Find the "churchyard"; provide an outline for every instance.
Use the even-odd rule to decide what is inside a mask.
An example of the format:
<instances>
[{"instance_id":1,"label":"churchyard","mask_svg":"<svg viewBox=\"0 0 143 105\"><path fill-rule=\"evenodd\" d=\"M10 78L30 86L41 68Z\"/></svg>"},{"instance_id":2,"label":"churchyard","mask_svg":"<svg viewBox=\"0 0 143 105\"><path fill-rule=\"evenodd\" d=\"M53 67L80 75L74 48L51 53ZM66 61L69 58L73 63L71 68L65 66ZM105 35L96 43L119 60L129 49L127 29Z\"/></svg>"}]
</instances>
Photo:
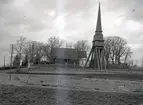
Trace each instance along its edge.
<instances>
[{"instance_id":1,"label":"churchyard","mask_svg":"<svg viewBox=\"0 0 143 105\"><path fill-rule=\"evenodd\" d=\"M101 105L104 104L109 105L113 104L114 105L142 105L143 101L143 72L142 70L138 71L133 70L127 71L129 70L112 70L102 71L100 70L96 71L91 69L87 69L79 68L78 69L72 68L61 68L45 67L37 68L39 67L31 69L28 73L27 68L20 69L22 71L18 73L14 72L17 70L12 70L12 77L10 82L9 78L9 74L10 76L9 70L3 71L1 71L0 76L0 85L1 83L0 89L1 91L0 96L1 94L0 100L4 100L0 102L3 105L7 103L11 105L17 104L20 105L39 105L40 102L44 105L49 102L49 105L69 105L73 104L80 105L94 105L93 103ZM37 99L40 97L40 100Z\"/></svg>"}]
</instances>

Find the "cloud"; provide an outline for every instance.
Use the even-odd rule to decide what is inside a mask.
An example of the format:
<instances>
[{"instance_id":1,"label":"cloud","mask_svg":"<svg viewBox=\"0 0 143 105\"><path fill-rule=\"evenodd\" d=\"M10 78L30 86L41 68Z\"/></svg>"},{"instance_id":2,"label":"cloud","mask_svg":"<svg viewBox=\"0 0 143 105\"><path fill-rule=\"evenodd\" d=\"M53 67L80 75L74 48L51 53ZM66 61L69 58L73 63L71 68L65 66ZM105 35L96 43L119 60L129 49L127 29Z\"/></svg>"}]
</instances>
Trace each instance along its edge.
<instances>
[{"instance_id":1,"label":"cloud","mask_svg":"<svg viewBox=\"0 0 143 105\"><path fill-rule=\"evenodd\" d=\"M111 11L116 12L114 11L122 12L122 15L118 15L122 17L123 17L128 20L128 19L131 20L139 22L142 22L143 18L142 10L143 8L142 6L143 2L142 0L108 0L108 2L106 2L106 5L109 5L105 7L109 10L107 11Z\"/></svg>"},{"instance_id":2,"label":"cloud","mask_svg":"<svg viewBox=\"0 0 143 105\"><path fill-rule=\"evenodd\" d=\"M46 42L49 37L54 36L59 36L64 39L73 42L79 40L87 40L92 41L96 26L98 4L98 0L42 0L0 0L0 27L2 27L0 30L0 51L5 52L4 48L9 48L9 44L15 42L20 36L24 36L32 40L36 40ZM142 12L143 6L142 8L143 0L100 0L101 2L102 19L103 33L104 36L121 36L127 39L128 43L133 46L137 45L142 43L143 39L142 20ZM136 49L139 53L141 48ZM131 48L135 51L133 47Z\"/></svg>"}]
</instances>

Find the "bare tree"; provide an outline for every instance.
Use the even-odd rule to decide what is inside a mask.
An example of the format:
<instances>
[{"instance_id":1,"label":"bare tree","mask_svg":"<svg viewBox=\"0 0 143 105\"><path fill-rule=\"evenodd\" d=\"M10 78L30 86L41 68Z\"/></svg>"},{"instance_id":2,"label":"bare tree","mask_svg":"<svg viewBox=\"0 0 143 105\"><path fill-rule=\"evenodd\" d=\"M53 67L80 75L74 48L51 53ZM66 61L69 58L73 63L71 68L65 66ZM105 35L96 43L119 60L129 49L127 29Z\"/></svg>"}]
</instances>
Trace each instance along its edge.
<instances>
[{"instance_id":1,"label":"bare tree","mask_svg":"<svg viewBox=\"0 0 143 105\"><path fill-rule=\"evenodd\" d=\"M142 58L141 63L142 69L143 67L143 60Z\"/></svg>"},{"instance_id":2,"label":"bare tree","mask_svg":"<svg viewBox=\"0 0 143 105\"><path fill-rule=\"evenodd\" d=\"M131 57L132 52L131 51L130 47L126 45L128 44L127 43L126 40L121 37L115 36L110 36L106 38L105 41L105 50L107 51L105 51L107 63L108 63L111 58L112 64L116 64L114 63L119 64L121 63L121 58L124 58L124 62L127 61L128 58Z\"/></svg>"},{"instance_id":3,"label":"bare tree","mask_svg":"<svg viewBox=\"0 0 143 105\"><path fill-rule=\"evenodd\" d=\"M111 55L112 45L111 46L112 38L111 37L107 37L106 39L105 37L105 43L104 41L105 45L104 48L105 46L105 56L107 64L107 67L109 67L110 55ZM113 61L112 60L112 62L113 62Z\"/></svg>"},{"instance_id":4,"label":"bare tree","mask_svg":"<svg viewBox=\"0 0 143 105\"><path fill-rule=\"evenodd\" d=\"M133 67L134 65L134 61L132 60L130 60L126 63L130 66L128 67Z\"/></svg>"},{"instance_id":5,"label":"bare tree","mask_svg":"<svg viewBox=\"0 0 143 105\"><path fill-rule=\"evenodd\" d=\"M35 48L36 54L35 55L36 59L36 63L38 63L39 64L41 59L44 55L44 50L45 46L44 43L40 42L37 42L36 45L36 50Z\"/></svg>"},{"instance_id":6,"label":"bare tree","mask_svg":"<svg viewBox=\"0 0 143 105\"><path fill-rule=\"evenodd\" d=\"M28 57L28 60L30 60L30 62L34 62L33 59L34 61L34 56L36 53L36 43L38 42L34 41L27 41L26 44L26 46L24 50L25 55L29 56Z\"/></svg>"},{"instance_id":7,"label":"bare tree","mask_svg":"<svg viewBox=\"0 0 143 105\"><path fill-rule=\"evenodd\" d=\"M65 42L65 41L61 39L58 37L53 36L55 37L50 37L48 40L47 45L46 43L44 49L44 53L46 56L48 60L49 58L50 62L52 60L51 55L52 54L50 54L52 49L55 48L59 48L63 47L63 46Z\"/></svg>"},{"instance_id":8,"label":"bare tree","mask_svg":"<svg viewBox=\"0 0 143 105\"><path fill-rule=\"evenodd\" d=\"M70 42L69 44L67 41L65 47L68 48L74 48L74 44Z\"/></svg>"},{"instance_id":9,"label":"bare tree","mask_svg":"<svg viewBox=\"0 0 143 105\"><path fill-rule=\"evenodd\" d=\"M126 49L128 49L126 40L121 37L114 36L114 41L113 39L114 43L115 57L115 62L118 64L120 64L121 60L120 62L121 58L122 57L123 57L126 51Z\"/></svg>"},{"instance_id":10,"label":"bare tree","mask_svg":"<svg viewBox=\"0 0 143 105\"><path fill-rule=\"evenodd\" d=\"M135 62L134 66L137 67L139 64L139 60L135 60Z\"/></svg>"},{"instance_id":11,"label":"bare tree","mask_svg":"<svg viewBox=\"0 0 143 105\"><path fill-rule=\"evenodd\" d=\"M41 58L44 56L45 52L45 44L41 42L33 41L28 41L26 44L25 51L24 49L25 55L28 55L28 60L29 58L30 62L34 62L33 63L37 61L37 63L40 63Z\"/></svg>"},{"instance_id":12,"label":"bare tree","mask_svg":"<svg viewBox=\"0 0 143 105\"><path fill-rule=\"evenodd\" d=\"M19 57L19 66L20 68L21 57L22 59L23 50L25 46L26 38L21 36L19 40L18 39L15 45L14 44L14 49Z\"/></svg>"},{"instance_id":13,"label":"bare tree","mask_svg":"<svg viewBox=\"0 0 143 105\"><path fill-rule=\"evenodd\" d=\"M131 48L129 47L127 47L124 53L124 63L126 63L130 60L132 53Z\"/></svg>"},{"instance_id":14,"label":"bare tree","mask_svg":"<svg viewBox=\"0 0 143 105\"><path fill-rule=\"evenodd\" d=\"M105 55L107 63L109 63L110 59L111 60L113 65L115 62L115 58L116 52L115 47L116 49L115 43L116 45L116 41L115 41L113 36L109 36L105 38L105 43L104 41L105 45Z\"/></svg>"},{"instance_id":15,"label":"bare tree","mask_svg":"<svg viewBox=\"0 0 143 105\"><path fill-rule=\"evenodd\" d=\"M51 53L50 55L51 51L50 45L46 44L45 43L44 50L44 54L47 58L48 59L50 60L51 59L51 55L50 57Z\"/></svg>"},{"instance_id":16,"label":"bare tree","mask_svg":"<svg viewBox=\"0 0 143 105\"><path fill-rule=\"evenodd\" d=\"M55 37L50 37L48 40L48 44L51 49L54 48L58 48L62 47L65 41L61 39L58 37L57 37L53 36Z\"/></svg>"},{"instance_id":17,"label":"bare tree","mask_svg":"<svg viewBox=\"0 0 143 105\"><path fill-rule=\"evenodd\" d=\"M88 46L88 41L86 40L80 40L76 42L74 46L74 48L78 50L79 51L87 51L88 52L90 48L89 44Z\"/></svg>"}]
</instances>

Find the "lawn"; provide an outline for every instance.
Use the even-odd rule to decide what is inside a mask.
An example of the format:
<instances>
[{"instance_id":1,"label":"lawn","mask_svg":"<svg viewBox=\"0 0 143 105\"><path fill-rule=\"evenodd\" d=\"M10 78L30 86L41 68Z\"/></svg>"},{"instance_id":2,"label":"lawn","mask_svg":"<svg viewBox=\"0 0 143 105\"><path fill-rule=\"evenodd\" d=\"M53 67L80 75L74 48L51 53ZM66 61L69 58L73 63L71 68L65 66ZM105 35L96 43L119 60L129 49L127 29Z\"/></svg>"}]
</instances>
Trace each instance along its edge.
<instances>
[{"instance_id":1,"label":"lawn","mask_svg":"<svg viewBox=\"0 0 143 105\"><path fill-rule=\"evenodd\" d=\"M25 86L20 87L8 85L1 85L0 88L0 105L142 105L143 103L143 94L132 94L114 93L97 92L85 91L70 90L58 89L40 88L33 87L29 87Z\"/></svg>"}]
</instances>

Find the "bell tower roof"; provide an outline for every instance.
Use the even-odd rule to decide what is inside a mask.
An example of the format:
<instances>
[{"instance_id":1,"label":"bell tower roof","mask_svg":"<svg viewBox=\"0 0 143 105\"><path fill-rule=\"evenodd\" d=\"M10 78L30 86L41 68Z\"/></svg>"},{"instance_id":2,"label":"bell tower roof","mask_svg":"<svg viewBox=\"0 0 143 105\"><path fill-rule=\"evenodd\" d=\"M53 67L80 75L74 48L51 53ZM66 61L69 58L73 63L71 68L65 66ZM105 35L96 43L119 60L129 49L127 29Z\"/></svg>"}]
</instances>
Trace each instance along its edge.
<instances>
[{"instance_id":1,"label":"bell tower roof","mask_svg":"<svg viewBox=\"0 0 143 105\"><path fill-rule=\"evenodd\" d=\"M101 15L100 2L99 3L98 15L97 19L96 32L102 32L102 28L101 19Z\"/></svg>"},{"instance_id":2,"label":"bell tower roof","mask_svg":"<svg viewBox=\"0 0 143 105\"><path fill-rule=\"evenodd\" d=\"M99 4L98 13L97 20L97 24L95 34L93 38L93 42L94 44L92 45L97 46L104 46L104 40L102 32L102 27L101 20L101 16L100 3Z\"/></svg>"}]
</instances>

